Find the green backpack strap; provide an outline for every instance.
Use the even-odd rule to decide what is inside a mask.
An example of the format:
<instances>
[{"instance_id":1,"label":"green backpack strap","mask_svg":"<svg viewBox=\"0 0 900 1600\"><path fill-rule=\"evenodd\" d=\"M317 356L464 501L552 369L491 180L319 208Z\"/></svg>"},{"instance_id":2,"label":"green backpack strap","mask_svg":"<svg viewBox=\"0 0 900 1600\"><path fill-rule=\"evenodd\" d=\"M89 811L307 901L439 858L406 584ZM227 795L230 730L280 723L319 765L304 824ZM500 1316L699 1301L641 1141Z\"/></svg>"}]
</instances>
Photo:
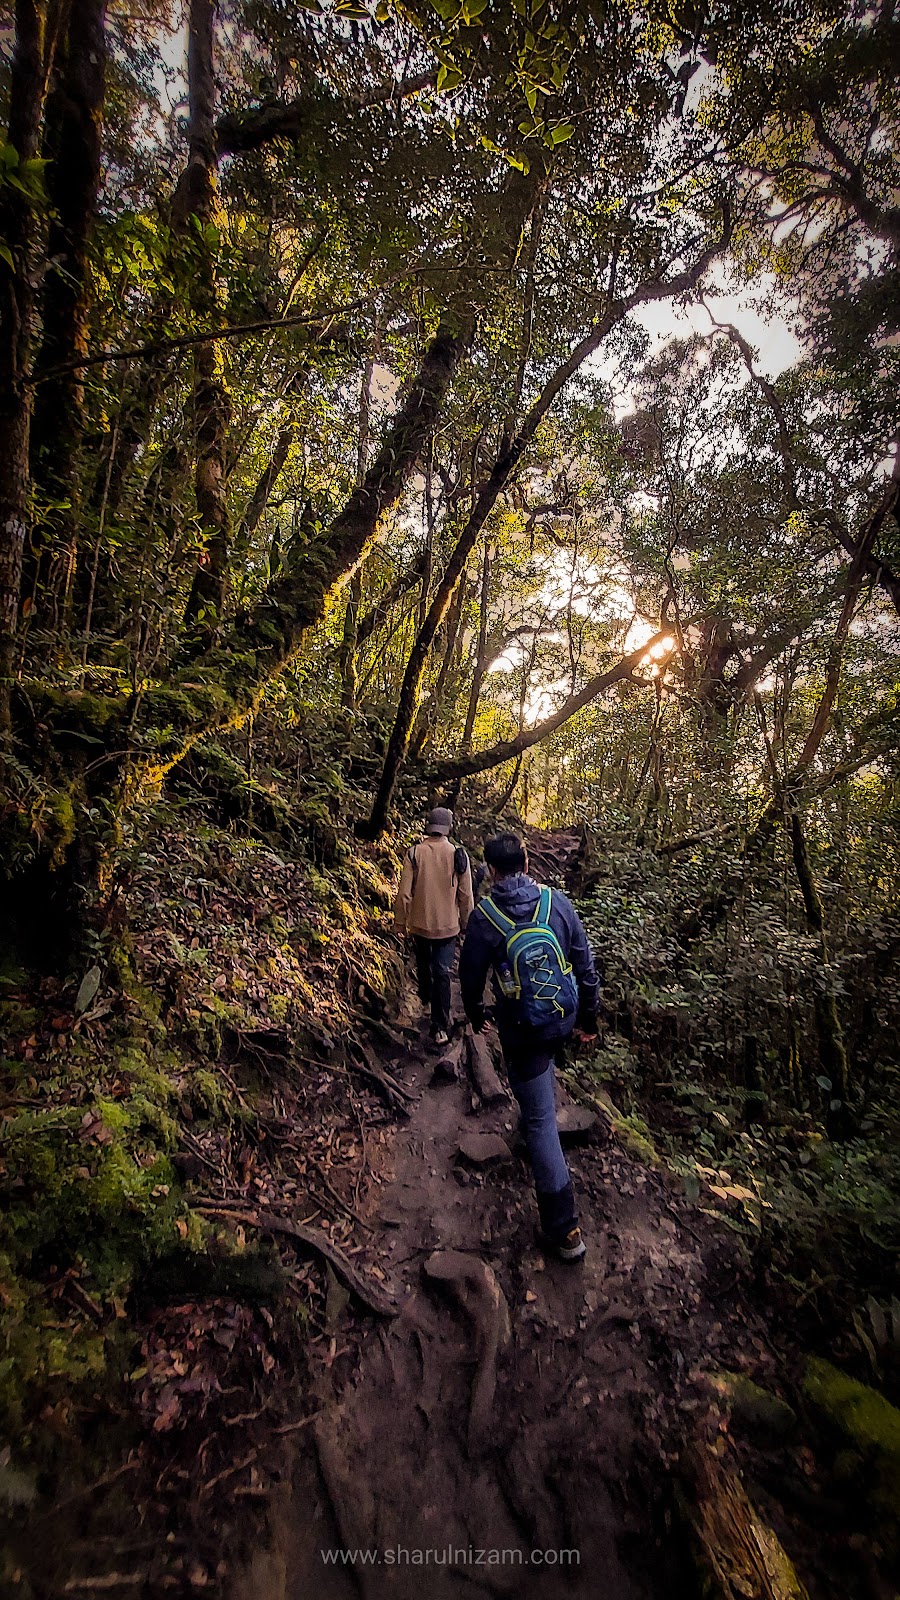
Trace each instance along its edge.
<instances>
[{"instance_id":1,"label":"green backpack strap","mask_svg":"<svg viewBox=\"0 0 900 1600\"><path fill-rule=\"evenodd\" d=\"M482 899L479 904L479 908L487 917L490 923L507 939L516 929L517 925L496 906L490 896Z\"/></svg>"},{"instance_id":2,"label":"green backpack strap","mask_svg":"<svg viewBox=\"0 0 900 1600\"><path fill-rule=\"evenodd\" d=\"M534 923L549 926L549 918L552 900L552 890L547 886L541 888L539 899L532 921Z\"/></svg>"}]
</instances>

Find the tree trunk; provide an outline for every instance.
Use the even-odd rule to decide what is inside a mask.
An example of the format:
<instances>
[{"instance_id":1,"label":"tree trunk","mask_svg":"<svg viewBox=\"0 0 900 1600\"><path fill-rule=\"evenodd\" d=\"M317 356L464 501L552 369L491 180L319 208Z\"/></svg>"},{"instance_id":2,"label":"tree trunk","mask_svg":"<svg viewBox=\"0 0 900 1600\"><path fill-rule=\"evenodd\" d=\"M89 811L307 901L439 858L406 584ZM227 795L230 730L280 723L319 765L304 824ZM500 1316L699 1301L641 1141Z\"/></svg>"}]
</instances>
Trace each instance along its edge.
<instances>
[{"instance_id":1,"label":"tree trunk","mask_svg":"<svg viewBox=\"0 0 900 1600\"><path fill-rule=\"evenodd\" d=\"M251 539L266 509L278 479L284 467L296 434L296 424L292 420L280 428L272 454L261 474L247 503L240 525L238 539L238 549L246 554Z\"/></svg>"},{"instance_id":2,"label":"tree trunk","mask_svg":"<svg viewBox=\"0 0 900 1600\"><path fill-rule=\"evenodd\" d=\"M124 781L129 803L135 803L146 785L154 787L205 735L217 729L237 726L255 709L265 687L287 667L310 628L322 619L329 597L350 577L403 493L436 424L458 363L468 346L474 324L454 322L440 325L364 479L326 530L301 547L253 605L236 616L224 639L159 685L137 691L129 702L97 695L43 698L39 684L32 684L23 711L44 717L51 740L55 726L80 729L117 755L100 768L94 763L103 792L115 794ZM129 747L129 766L124 768L123 746Z\"/></svg>"},{"instance_id":3,"label":"tree trunk","mask_svg":"<svg viewBox=\"0 0 900 1600\"><path fill-rule=\"evenodd\" d=\"M477 712L488 664L488 633L490 582L492 569L493 551L490 543L486 541L483 554L480 599L479 629L476 658L461 744L462 753L467 754L471 749Z\"/></svg>"},{"instance_id":4,"label":"tree trunk","mask_svg":"<svg viewBox=\"0 0 900 1600\"><path fill-rule=\"evenodd\" d=\"M37 369L70 368L37 386L31 437L31 467L45 501L55 505L42 528L34 530L32 554L27 564L26 588L37 591L42 551L46 551L53 565L42 579L56 602L56 619L69 628L81 525L81 479L86 422L84 372L70 365L87 354L89 345L90 281L89 252L96 214L101 167L101 140L106 68L106 0L71 0L68 27L54 83L47 101L43 147L48 160L47 183L51 211L46 249L52 267L45 279L42 307L42 336Z\"/></svg>"},{"instance_id":5,"label":"tree trunk","mask_svg":"<svg viewBox=\"0 0 900 1600\"><path fill-rule=\"evenodd\" d=\"M488 664L488 611L493 552L490 542L486 540L483 555L480 598L479 627L476 655L461 743L461 752L466 755L471 749L477 712ZM457 778L449 791L447 803L451 810L458 802L463 778Z\"/></svg>"},{"instance_id":6,"label":"tree trunk","mask_svg":"<svg viewBox=\"0 0 900 1600\"><path fill-rule=\"evenodd\" d=\"M34 233L34 211L27 195L7 184L0 213L0 233L14 264L0 259L0 738L9 735L10 701L25 544L29 490L29 444L33 389L27 381L34 311L30 258ZM34 0L17 0L15 15L16 32L11 75L7 141L22 164L36 159L45 83L44 38L45 7Z\"/></svg>"},{"instance_id":7,"label":"tree trunk","mask_svg":"<svg viewBox=\"0 0 900 1600\"><path fill-rule=\"evenodd\" d=\"M850 1086L849 1068L843 1032L837 1008L824 909L814 877L799 811L792 805L790 812L790 831L793 861L803 900L808 929L817 938L822 969L822 987L815 987L813 999L821 1065L831 1084L826 1124L832 1137L847 1137L850 1130L849 1102Z\"/></svg>"},{"instance_id":8,"label":"tree trunk","mask_svg":"<svg viewBox=\"0 0 900 1600\"><path fill-rule=\"evenodd\" d=\"M734 1460L714 1457L705 1440L691 1444L682 1456L678 1500L690 1537L702 1593L710 1600L732 1600L739 1595L744 1600L807 1600L807 1593L777 1536L753 1505L740 1478Z\"/></svg>"},{"instance_id":9,"label":"tree trunk","mask_svg":"<svg viewBox=\"0 0 900 1600\"><path fill-rule=\"evenodd\" d=\"M380 628L395 603L419 584L425 567L426 556L424 551L380 596L367 613L358 621L356 637L357 650Z\"/></svg>"},{"instance_id":10,"label":"tree trunk","mask_svg":"<svg viewBox=\"0 0 900 1600\"><path fill-rule=\"evenodd\" d=\"M210 643L221 623L226 601L230 539L226 486L226 437L231 407L224 377L224 364L219 340L197 344L194 354L193 419L195 452L195 497L202 546L185 612L185 625L196 649ZM190 0L188 64L190 120L188 162L173 200L173 225L189 242L192 250L191 309L197 323L209 325L220 315L216 279L217 238L212 237L218 220L218 159L215 115L214 0Z\"/></svg>"},{"instance_id":11,"label":"tree trunk","mask_svg":"<svg viewBox=\"0 0 900 1600\"><path fill-rule=\"evenodd\" d=\"M411 752L414 759L420 758L431 738L440 713L448 678L458 649L469 586L465 573L457 586L446 628L446 647L430 699L419 711L419 717L411 739Z\"/></svg>"},{"instance_id":12,"label":"tree trunk","mask_svg":"<svg viewBox=\"0 0 900 1600\"><path fill-rule=\"evenodd\" d=\"M342 704L346 709L355 710L357 697L357 658L359 614L362 598L362 571L360 566L348 585L348 596L344 617L340 665L342 684ZM371 387L376 352L373 348L364 367L359 403L356 482L358 488L364 480L368 449L371 408Z\"/></svg>"},{"instance_id":13,"label":"tree trunk","mask_svg":"<svg viewBox=\"0 0 900 1600\"><path fill-rule=\"evenodd\" d=\"M840 681L844 649L875 540L884 522L896 510L900 488L895 464L895 471L885 490L881 503L864 526L848 571L843 605L829 652L824 689L802 751L795 768L790 787L794 787L798 776L808 770L814 760L829 724Z\"/></svg>"},{"instance_id":14,"label":"tree trunk","mask_svg":"<svg viewBox=\"0 0 900 1600\"><path fill-rule=\"evenodd\" d=\"M502 792L492 804L495 814L501 815L510 801L518 783L521 772L523 758L521 752L516 758L512 773Z\"/></svg>"},{"instance_id":15,"label":"tree trunk","mask_svg":"<svg viewBox=\"0 0 900 1600\"><path fill-rule=\"evenodd\" d=\"M840 682L844 649L874 542L886 517L894 512L900 489L895 471L887 486L880 505L864 526L847 574L843 603L829 651L824 685L808 732L801 751L784 781L778 780L776 767L772 772L774 788L772 797L746 841L744 851L745 869L761 856L776 832L786 801L792 808L796 807L829 725ZM675 936L679 943L686 944L716 927L737 897L733 888L724 888L708 898L684 919Z\"/></svg>"}]
</instances>

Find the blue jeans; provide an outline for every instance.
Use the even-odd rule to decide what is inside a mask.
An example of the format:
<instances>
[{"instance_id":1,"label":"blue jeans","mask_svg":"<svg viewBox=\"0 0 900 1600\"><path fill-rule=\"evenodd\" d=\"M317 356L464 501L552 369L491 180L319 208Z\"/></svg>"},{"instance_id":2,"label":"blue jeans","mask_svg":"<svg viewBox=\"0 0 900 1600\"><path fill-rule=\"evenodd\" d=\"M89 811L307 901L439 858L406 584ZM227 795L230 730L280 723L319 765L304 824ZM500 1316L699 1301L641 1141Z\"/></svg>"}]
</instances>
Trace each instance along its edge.
<instances>
[{"instance_id":1,"label":"blue jeans","mask_svg":"<svg viewBox=\"0 0 900 1600\"><path fill-rule=\"evenodd\" d=\"M577 1222L572 1185L559 1137L556 1118L554 1061L558 1044L536 1044L529 1047L519 1038L511 1039L501 1031L501 1038L510 1086L520 1107L523 1134L534 1181L541 1224L546 1234L554 1240L562 1240Z\"/></svg>"},{"instance_id":2,"label":"blue jeans","mask_svg":"<svg viewBox=\"0 0 900 1600\"><path fill-rule=\"evenodd\" d=\"M431 1032L449 1031L450 1024L451 992L450 974L455 954L456 938L432 939L418 935L414 935L418 992L422 1003L431 1005Z\"/></svg>"}]
</instances>

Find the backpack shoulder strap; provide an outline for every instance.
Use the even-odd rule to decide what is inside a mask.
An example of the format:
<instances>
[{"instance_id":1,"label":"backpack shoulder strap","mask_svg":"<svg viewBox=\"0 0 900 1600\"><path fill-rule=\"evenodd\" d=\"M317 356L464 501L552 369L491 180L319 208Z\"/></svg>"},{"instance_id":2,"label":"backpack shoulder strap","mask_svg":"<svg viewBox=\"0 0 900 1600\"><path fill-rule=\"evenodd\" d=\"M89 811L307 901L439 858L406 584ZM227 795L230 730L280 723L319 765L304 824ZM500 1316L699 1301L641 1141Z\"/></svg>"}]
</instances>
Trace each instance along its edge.
<instances>
[{"instance_id":1,"label":"backpack shoulder strap","mask_svg":"<svg viewBox=\"0 0 900 1600\"><path fill-rule=\"evenodd\" d=\"M544 885L541 889L537 906L532 921L538 924L549 925L549 918L552 900L552 890Z\"/></svg>"},{"instance_id":2,"label":"backpack shoulder strap","mask_svg":"<svg viewBox=\"0 0 900 1600\"><path fill-rule=\"evenodd\" d=\"M515 930L516 924L497 907L491 897L487 896L480 901L479 908L485 915L490 923L506 938Z\"/></svg>"},{"instance_id":3,"label":"backpack shoulder strap","mask_svg":"<svg viewBox=\"0 0 900 1600\"><path fill-rule=\"evenodd\" d=\"M415 893L418 871L417 846L413 845L408 852L408 858L412 868L412 892Z\"/></svg>"}]
</instances>

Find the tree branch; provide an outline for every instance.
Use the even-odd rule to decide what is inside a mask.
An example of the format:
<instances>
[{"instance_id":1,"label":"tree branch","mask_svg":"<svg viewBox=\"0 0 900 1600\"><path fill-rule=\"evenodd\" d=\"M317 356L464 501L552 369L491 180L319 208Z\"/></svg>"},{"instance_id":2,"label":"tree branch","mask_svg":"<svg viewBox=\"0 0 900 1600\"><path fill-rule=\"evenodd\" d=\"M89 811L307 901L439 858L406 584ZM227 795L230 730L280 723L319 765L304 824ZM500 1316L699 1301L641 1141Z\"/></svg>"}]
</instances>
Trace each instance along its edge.
<instances>
[{"instance_id":1,"label":"tree branch","mask_svg":"<svg viewBox=\"0 0 900 1600\"><path fill-rule=\"evenodd\" d=\"M32 385L42 384L71 372L109 363L149 357L157 357L218 340L242 337L257 333L291 327L309 326L312 342L320 343L344 341L348 338L346 325L335 321L337 316L371 303L371 294L335 308L331 313L299 313L280 318L268 318L206 330L169 339L154 340L144 344L116 350L108 349L32 373L29 380Z\"/></svg>"},{"instance_id":2,"label":"tree branch","mask_svg":"<svg viewBox=\"0 0 900 1600\"><path fill-rule=\"evenodd\" d=\"M548 737L567 722L580 709L594 700L607 688L623 680L639 682L632 676L639 664L657 644L670 636L661 630L640 647L622 658L615 666L595 675L576 694L572 695L547 719L510 740L501 742L485 750L462 756L455 760L438 763L427 771L425 776L428 781L438 784L489 770L514 758ZM653 680L643 680L649 686Z\"/></svg>"},{"instance_id":3,"label":"tree branch","mask_svg":"<svg viewBox=\"0 0 900 1600\"><path fill-rule=\"evenodd\" d=\"M297 99L285 104L270 103L249 111L226 113L218 122L216 132L219 155L232 155L249 152L273 141L299 142L309 137L320 121L323 109L322 100ZM436 80L434 71L408 77L400 81L355 97L345 102L333 97L330 109L347 117L357 112L374 107L395 104L433 86Z\"/></svg>"}]
</instances>

